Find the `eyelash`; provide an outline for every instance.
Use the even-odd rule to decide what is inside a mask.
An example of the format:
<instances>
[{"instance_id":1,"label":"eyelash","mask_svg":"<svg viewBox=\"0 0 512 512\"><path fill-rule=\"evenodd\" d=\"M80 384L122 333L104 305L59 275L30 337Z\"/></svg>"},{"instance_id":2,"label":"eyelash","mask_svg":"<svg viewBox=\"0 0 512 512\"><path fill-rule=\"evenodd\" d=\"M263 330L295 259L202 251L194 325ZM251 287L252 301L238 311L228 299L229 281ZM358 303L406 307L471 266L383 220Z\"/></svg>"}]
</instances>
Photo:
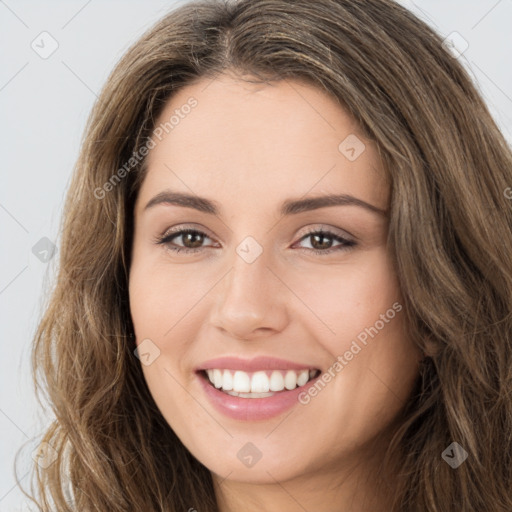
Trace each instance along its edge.
<instances>
[{"instance_id":1,"label":"eyelash","mask_svg":"<svg viewBox=\"0 0 512 512\"><path fill-rule=\"evenodd\" d=\"M340 236L330 231L321 229L308 231L299 241L299 242L313 235L321 235L334 240L343 244L343 245L323 250L306 248L299 248L305 251L321 255L326 255L336 251L346 251L351 249L357 245L357 243L353 241ZM173 239L186 234L197 234L204 235L204 237L209 238L207 234L199 230L187 228L179 230L157 237L154 242L160 245L165 245L168 249L178 253L183 252L187 254L200 252L204 247L192 249L183 247L173 247L170 243Z\"/></svg>"}]
</instances>

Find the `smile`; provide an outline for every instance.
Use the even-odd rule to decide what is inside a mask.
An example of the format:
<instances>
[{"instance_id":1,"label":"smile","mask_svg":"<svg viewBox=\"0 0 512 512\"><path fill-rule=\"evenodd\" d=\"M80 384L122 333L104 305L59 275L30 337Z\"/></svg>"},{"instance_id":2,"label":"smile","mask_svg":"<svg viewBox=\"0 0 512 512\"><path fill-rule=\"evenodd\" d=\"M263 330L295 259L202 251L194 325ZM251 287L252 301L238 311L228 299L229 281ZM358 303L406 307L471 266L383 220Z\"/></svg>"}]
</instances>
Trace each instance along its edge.
<instances>
[{"instance_id":1,"label":"smile","mask_svg":"<svg viewBox=\"0 0 512 512\"><path fill-rule=\"evenodd\" d=\"M215 368L203 371L212 385L216 388L229 395L245 398L261 398L274 396L277 393L287 390L293 390L306 384L320 373L320 370L314 369L292 370L261 370L253 372L248 372L241 370L235 370Z\"/></svg>"},{"instance_id":2,"label":"smile","mask_svg":"<svg viewBox=\"0 0 512 512\"><path fill-rule=\"evenodd\" d=\"M267 420L280 415L295 406L299 405L299 394L321 377L319 366L309 366L304 361L313 361L312 357L304 356L303 362L294 361L263 355L250 359L227 355L200 363L195 369L198 383L208 403L223 415L239 421L250 421Z\"/></svg>"}]
</instances>

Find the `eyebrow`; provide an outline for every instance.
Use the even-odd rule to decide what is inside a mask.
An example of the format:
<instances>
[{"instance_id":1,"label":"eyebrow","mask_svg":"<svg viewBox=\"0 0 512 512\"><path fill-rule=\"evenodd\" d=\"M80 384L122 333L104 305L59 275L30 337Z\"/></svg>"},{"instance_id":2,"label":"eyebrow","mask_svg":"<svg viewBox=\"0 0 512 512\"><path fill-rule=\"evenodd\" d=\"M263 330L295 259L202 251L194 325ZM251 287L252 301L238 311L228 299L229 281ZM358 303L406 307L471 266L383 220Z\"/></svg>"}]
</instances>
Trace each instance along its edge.
<instances>
[{"instance_id":1,"label":"eyebrow","mask_svg":"<svg viewBox=\"0 0 512 512\"><path fill-rule=\"evenodd\" d=\"M388 212L349 194L329 194L321 196L302 199L290 199L283 202L279 213L283 216L287 216L326 207L351 205L360 207L380 216L386 217ZM220 204L215 201L194 195L170 190L165 190L152 198L145 206L144 211L159 205L173 205L195 209L201 212L214 215L219 215L221 210Z\"/></svg>"}]
</instances>

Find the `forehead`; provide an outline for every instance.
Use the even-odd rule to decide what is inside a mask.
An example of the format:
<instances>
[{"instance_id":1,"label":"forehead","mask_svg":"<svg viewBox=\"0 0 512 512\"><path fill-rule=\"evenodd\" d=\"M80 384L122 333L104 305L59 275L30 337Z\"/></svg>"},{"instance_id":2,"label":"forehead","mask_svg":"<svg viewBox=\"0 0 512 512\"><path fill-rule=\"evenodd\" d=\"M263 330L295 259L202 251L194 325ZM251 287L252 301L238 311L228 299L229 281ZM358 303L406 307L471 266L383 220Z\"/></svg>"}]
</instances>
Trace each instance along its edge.
<instances>
[{"instance_id":1,"label":"forehead","mask_svg":"<svg viewBox=\"0 0 512 512\"><path fill-rule=\"evenodd\" d=\"M166 188L212 197L221 203L230 203L235 207L255 208L268 207L289 197L301 197L307 194L334 193L348 193L383 209L387 207L389 191L374 143L365 139L354 119L333 99L320 89L297 81L284 80L270 84L256 84L222 75L215 79L202 79L181 89L170 98L155 124L154 146L147 156L147 174L140 190L140 198L146 199Z\"/></svg>"}]
</instances>

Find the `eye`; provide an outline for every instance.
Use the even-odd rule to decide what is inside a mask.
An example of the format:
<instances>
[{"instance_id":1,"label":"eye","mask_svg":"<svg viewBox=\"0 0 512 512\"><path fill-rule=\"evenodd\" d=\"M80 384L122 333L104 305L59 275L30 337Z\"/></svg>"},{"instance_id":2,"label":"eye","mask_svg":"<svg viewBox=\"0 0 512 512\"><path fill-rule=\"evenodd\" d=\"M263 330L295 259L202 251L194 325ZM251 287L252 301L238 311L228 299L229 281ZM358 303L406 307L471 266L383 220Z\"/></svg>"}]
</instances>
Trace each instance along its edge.
<instances>
[{"instance_id":1,"label":"eye","mask_svg":"<svg viewBox=\"0 0 512 512\"><path fill-rule=\"evenodd\" d=\"M354 241L328 230L320 229L309 231L305 236L302 237L300 241L306 240L310 240L311 248L301 248L304 250L313 252L316 254L325 255L337 251L349 250L350 248L354 247L358 244ZM333 240L339 242L338 246L333 247Z\"/></svg>"},{"instance_id":2,"label":"eye","mask_svg":"<svg viewBox=\"0 0 512 512\"><path fill-rule=\"evenodd\" d=\"M205 238L209 238L207 234L198 230L188 228L190 229L180 229L170 233L166 232L163 236L159 237L158 236L154 243L165 245L167 248L176 252L195 253L200 251ZM181 238L183 245L176 245L171 243L173 240Z\"/></svg>"}]
</instances>

